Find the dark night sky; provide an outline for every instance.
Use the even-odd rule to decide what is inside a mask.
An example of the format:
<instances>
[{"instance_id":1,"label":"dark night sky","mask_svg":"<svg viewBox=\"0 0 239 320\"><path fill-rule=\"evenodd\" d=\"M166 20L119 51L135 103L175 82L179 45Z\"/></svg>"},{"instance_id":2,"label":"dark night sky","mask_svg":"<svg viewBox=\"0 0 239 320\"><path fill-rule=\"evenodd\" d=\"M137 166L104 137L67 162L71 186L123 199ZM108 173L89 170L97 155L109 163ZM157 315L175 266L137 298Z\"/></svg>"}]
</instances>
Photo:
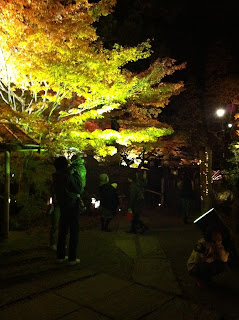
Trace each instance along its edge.
<instances>
[{"instance_id":1,"label":"dark night sky","mask_svg":"<svg viewBox=\"0 0 239 320\"><path fill-rule=\"evenodd\" d=\"M208 49L216 40L220 39L225 47L229 50L235 58L234 66L238 68L236 56L237 58L239 51L239 45L237 40L239 27L239 6L229 1L207 1L205 0L198 2L187 0L180 1L176 0L118 0L113 16L118 22L117 28L111 22L111 16L107 17L111 34L109 38L113 42L117 42L126 45L134 45L148 38L153 39L152 41L154 52L152 59L158 56L169 56L176 59L178 62L187 61L189 71L200 75Z\"/></svg>"},{"instance_id":2,"label":"dark night sky","mask_svg":"<svg viewBox=\"0 0 239 320\"><path fill-rule=\"evenodd\" d=\"M135 45L147 39L152 39L154 53L151 58L152 62L155 58L167 56L176 59L178 63L186 61L188 66L185 70L176 72L173 78L177 81L182 79L185 83L186 91L178 96L172 98L170 104L163 110L161 119L173 126L175 130L183 129L190 133L195 145L202 142L201 136L206 133L205 126L212 128L215 124L215 106L205 103L204 94L209 73L218 78L233 74L239 78L239 44L238 40L239 24L239 5L229 1L204 0L199 2L188 0L118 0L113 15L106 18L108 29L104 29L107 35L104 39L109 46L116 42L125 45ZM192 78L195 78L195 97L190 88ZM136 67L144 69L147 65L145 61L139 61ZM197 101L198 110L196 113L194 102ZM214 149L221 151L216 144ZM178 117L182 118L177 125ZM115 18L117 24L113 23Z\"/></svg>"}]
</instances>

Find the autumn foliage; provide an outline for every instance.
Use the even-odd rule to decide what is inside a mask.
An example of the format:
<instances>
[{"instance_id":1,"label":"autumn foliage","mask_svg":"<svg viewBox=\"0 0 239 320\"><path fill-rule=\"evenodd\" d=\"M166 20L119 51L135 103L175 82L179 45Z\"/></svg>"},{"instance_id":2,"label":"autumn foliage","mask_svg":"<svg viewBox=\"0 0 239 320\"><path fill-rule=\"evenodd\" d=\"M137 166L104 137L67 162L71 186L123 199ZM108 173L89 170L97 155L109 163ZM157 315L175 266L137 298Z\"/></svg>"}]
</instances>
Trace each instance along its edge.
<instances>
[{"instance_id":1,"label":"autumn foliage","mask_svg":"<svg viewBox=\"0 0 239 320\"><path fill-rule=\"evenodd\" d=\"M94 149L99 155L115 154L117 145L127 146L136 142L156 141L158 137L172 133L172 128L166 128L158 122L158 116L161 111L170 101L171 96L180 93L183 87L183 82L175 83L163 82L164 78L185 67L184 63L178 66L173 59L168 58L156 60L145 72L132 73L127 68L128 63L148 58L151 53L150 41L146 41L135 47L123 47L117 44L110 49L105 48L103 42L99 39L94 23L102 17L111 13L115 4L116 0L102 0L97 3L90 3L86 0L65 1L53 0L44 1L34 0L0 0L0 92L2 100L12 108L12 113L8 112L8 119L21 125L54 152L60 149L73 146L80 149ZM125 129L119 131L105 128L101 126L101 119L115 117L116 114L120 127ZM5 108L2 103L1 110Z\"/></svg>"}]
</instances>

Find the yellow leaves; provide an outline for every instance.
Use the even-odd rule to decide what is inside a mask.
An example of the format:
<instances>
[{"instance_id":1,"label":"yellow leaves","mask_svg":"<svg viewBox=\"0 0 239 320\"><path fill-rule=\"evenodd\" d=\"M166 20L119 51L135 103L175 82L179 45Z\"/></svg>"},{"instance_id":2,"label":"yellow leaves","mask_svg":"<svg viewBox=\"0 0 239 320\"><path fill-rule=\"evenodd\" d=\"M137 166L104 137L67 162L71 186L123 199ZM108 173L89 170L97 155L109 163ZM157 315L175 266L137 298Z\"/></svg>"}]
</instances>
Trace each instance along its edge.
<instances>
[{"instance_id":1,"label":"yellow leaves","mask_svg":"<svg viewBox=\"0 0 239 320\"><path fill-rule=\"evenodd\" d=\"M104 157L109 156L107 155L112 156L117 153L117 149L115 147L111 146L101 146L103 147L96 148L96 152L99 156Z\"/></svg>"},{"instance_id":2,"label":"yellow leaves","mask_svg":"<svg viewBox=\"0 0 239 320\"><path fill-rule=\"evenodd\" d=\"M100 2L93 5L88 9L89 16L90 15L94 21L98 21L98 20L101 15L105 16L109 14L112 10L113 6L116 4L116 0L101 0Z\"/></svg>"},{"instance_id":3,"label":"yellow leaves","mask_svg":"<svg viewBox=\"0 0 239 320\"><path fill-rule=\"evenodd\" d=\"M133 143L140 143L150 141L155 141L157 137L169 134L170 130L155 128L143 129L131 128L120 132L112 130L95 130L91 132L83 125L90 120L102 119L105 114L134 103L136 107L130 110L133 117L137 118L142 126L149 126L148 118L156 117L161 110L155 107L163 107L168 103L171 96L180 92L182 88L182 83L171 84L160 82L164 77L183 67L175 65L175 61L171 59L158 60L145 71L139 74L135 74L126 69L127 63L147 58L151 53L151 46L148 40L134 47L125 47L115 44L112 49L105 49L102 42L98 38L93 22L98 20L101 15L108 15L112 10L117 0L102 0L96 3L85 0L68 1L52 0L43 1L35 0L20 0L8 1L0 0L0 44L2 48L4 59L0 67L0 79L5 83L9 81L15 85L12 89L18 88L31 91L33 96L28 100L37 102L27 107L23 106L28 113L29 126L38 135L36 115L40 114L52 131L45 135L46 140L55 138L59 146L66 145L77 145L83 149L88 147L93 148L102 156L108 154L114 154L115 148L109 144L119 144L127 146ZM151 105L153 106L138 113L137 105ZM80 98L80 102L76 105L72 93ZM69 99L68 105L63 106L63 100ZM43 130L45 134L46 130L39 126L39 130ZM32 122L29 117L34 115ZM7 72L3 73L4 67Z\"/></svg>"},{"instance_id":4,"label":"yellow leaves","mask_svg":"<svg viewBox=\"0 0 239 320\"><path fill-rule=\"evenodd\" d=\"M234 116L235 120L238 119L239 119L239 113L236 113Z\"/></svg>"},{"instance_id":5,"label":"yellow leaves","mask_svg":"<svg viewBox=\"0 0 239 320\"><path fill-rule=\"evenodd\" d=\"M120 138L121 134L118 132L113 130L107 129L101 132L99 132L96 130L95 129L94 134L98 136L99 138L109 142L110 140L111 142L115 141Z\"/></svg>"}]
</instances>

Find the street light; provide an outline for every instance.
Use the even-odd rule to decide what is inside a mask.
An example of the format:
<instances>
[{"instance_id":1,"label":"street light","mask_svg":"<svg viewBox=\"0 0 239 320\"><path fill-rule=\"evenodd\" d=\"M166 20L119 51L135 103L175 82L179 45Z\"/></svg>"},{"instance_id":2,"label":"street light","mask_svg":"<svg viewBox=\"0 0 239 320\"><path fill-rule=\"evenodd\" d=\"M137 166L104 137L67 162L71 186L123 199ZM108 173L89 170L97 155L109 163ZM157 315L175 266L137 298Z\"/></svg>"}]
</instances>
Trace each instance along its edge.
<instances>
[{"instance_id":1,"label":"street light","mask_svg":"<svg viewBox=\"0 0 239 320\"><path fill-rule=\"evenodd\" d=\"M225 113L225 109L219 108L221 109L217 109L216 113L218 117L223 117Z\"/></svg>"}]
</instances>

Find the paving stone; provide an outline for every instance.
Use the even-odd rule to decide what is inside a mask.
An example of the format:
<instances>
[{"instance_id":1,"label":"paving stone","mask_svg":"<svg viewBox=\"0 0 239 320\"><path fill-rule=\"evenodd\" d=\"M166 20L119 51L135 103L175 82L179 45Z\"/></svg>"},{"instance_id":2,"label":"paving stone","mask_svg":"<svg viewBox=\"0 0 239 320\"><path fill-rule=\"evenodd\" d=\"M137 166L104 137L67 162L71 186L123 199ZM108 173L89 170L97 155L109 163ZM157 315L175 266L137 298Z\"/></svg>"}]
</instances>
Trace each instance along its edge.
<instances>
[{"instance_id":1,"label":"paving stone","mask_svg":"<svg viewBox=\"0 0 239 320\"><path fill-rule=\"evenodd\" d=\"M138 255L137 254L134 238L130 239L128 239L116 240L116 246L122 250L125 254L131 258L136 259Z\"/></svg>"},{"instance_id":2,"label":"paving stone","mask_svg":"<svg viewBox=\"0 0 239 320\"><path fill-rule=\"evenodd\" d=\"M180 295L182 294L181 290L175 277L170 264L167 259L151 258L144 258L142 259L138 259L136 262L133 274L133 278L135 282L140 283L146 286L154 287L163 291L168 292L175 294Z\"/></svg>"},{"instance_id":3,"label":"paving stone","mask_svg":"<svg viewBox=\"0 0 239 320\"><path fill-rule=\"evenodd\" d=\"M135 284L125 288L109 296L103 300L98 301L90 306L99 313L103 313L109 317L115 319L134 320L139 318L157 309L168 301L172 299L171 295L160 293L155 290L151 289Z\"/></svg>"},{"instance_id":4,"label":"paving stone","mask_svg":"<svg viewBox=\"0 0 239 320\"><path fill-rule=\"evenodd\" d=\"M73 267L69 266L62 266L62 269L54 272L53 274L49 274L41 275L41 277L36 279L28 278L28 281L23 283L14 284L14 288L11 286L4 287L1 288L0 307L13 302L14 301L20 300L40 292L48 291L52 288L58 287L70 282L90 277L94 275L92 272L86 269L82 270L78 268L78 266Z\"/></svg>"},{"instance_id":5,"label":"paving stone","mask_svg":"<svg viewBox=\"0 0 239 320\"><path fill-rule=\"evenodd\" d=\"M152 256L160 257L161 258L166 259L166 256L164 252L160 246L158 239L154 236L149 236L146 235L139 237L139 242L141 250L142 255L143 257Z\"/></svg>"},{"instance_id":6,"label":"paving stone","mask_svg":"<svg viewBox=\"0 0 239 320\"><path fill-rule=\"evenodd\" d=\"M79 309L79 306L73 302L58 296L52 293L36 297L31 300L25 300L24 302L20 302L8 308L0 310L0 319L5 320L53 320L57 319L62 316L70 313Z\"/></svg>"},{"instance_id":7,"label":"paving stone","mask_svg":"<svg viewBox=\"0 0 239 320\"><path fill-rule=\"evenodd\" d=\"M61 318L61 320L76 320L80 319L85 320L108 320L109 318L102 315L86 308L80 308L79 310Z\"/></svg>"},{"instance_id":8,"label":"paving stone","mask_svg":"<svg viewBox=\"0 0 239 320\"><path fill-rule=\"evenodd\" d=\"M57 295L68 298L76 302L80 305L87 305L91 304L99 299L103 299L120 290L132 285L132 282L127 281L103 274L100 274L82 281L76 282L56 291Z\"/></svg>"},{"instance_id":9,"label":"paving stone","mask_svg":"<svg viewBox=\"0 0 239 320\"><path fill-rule=\"evenodd\" d=\"M187 301L183 300L179 298L175 298L167 302L158 309L150 314L140 319L145 320L173 320L171 319L182 320L217 320L221 319L218 314L215 313L207 310L202 309L198 306L194 304L191 304Z\"/></svg>"}]
</instances>

